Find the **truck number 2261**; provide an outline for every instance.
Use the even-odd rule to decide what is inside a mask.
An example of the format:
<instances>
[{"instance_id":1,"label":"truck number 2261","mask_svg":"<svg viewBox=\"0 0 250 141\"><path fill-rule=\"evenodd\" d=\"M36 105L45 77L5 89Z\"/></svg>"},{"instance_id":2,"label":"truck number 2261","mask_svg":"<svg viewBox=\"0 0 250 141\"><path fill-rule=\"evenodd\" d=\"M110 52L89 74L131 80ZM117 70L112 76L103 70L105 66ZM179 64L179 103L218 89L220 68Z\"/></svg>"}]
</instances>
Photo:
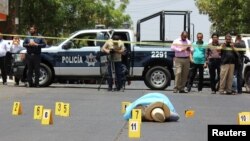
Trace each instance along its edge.
<instances>
[{"instance_id":1,"label":"truck number 2261","mask_svg":"<svg viewBox=\"0 0 250 141\"><path fill-rule=\"evenodd\" d=\"M165 51L166 52L162 51L152 51L151 54L151 58L167 58L167 52Z\"/></svg>"}]
</instances>

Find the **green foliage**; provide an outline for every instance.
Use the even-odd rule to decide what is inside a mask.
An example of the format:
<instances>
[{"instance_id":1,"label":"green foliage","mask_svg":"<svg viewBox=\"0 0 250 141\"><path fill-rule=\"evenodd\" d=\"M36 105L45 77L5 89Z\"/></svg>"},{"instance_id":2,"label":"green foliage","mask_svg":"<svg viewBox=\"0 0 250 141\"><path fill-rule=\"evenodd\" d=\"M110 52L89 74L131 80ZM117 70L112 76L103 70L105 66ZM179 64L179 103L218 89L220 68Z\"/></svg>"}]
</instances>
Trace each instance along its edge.
<instances>
[{"instance_id":1,"label":"green foliage","mask_svg":"<svg viewBox=\"0 0 250 141\"><path fill-rule=\"evenodd\" d=\"M32 24L36 24L39 28L39 32L47 36L59 36L63 34L68 34L77 30L94 28L96 24L103 24L107 26L107 27L111 27L116 28L121 27L124 22L128 22L131 23L131 19L129 15L124 14L126 7L130 0L124 0L118 4L115 2L119 2L116 0L38 0L23 0L19 12L20 19L19 32L23 33L27 33L27 27Z\"/></svg>"},{"instance_id":2,"label":"green foliage","mask_svg":"<svg viewBox=\"0 0 250 141\"><path fill-rule=\"evenodd\" d=\"M235 33L250 33L250 27L248 24L250 21L250 12L249 7L250 9L250 1L246 0L195 0L196 5L201 13L204 14L208 14L211 22L213 23L212 28L215 31L221 34L225 35L226 33L230 33L234 32Z\"/></svg>"}]
</instances>

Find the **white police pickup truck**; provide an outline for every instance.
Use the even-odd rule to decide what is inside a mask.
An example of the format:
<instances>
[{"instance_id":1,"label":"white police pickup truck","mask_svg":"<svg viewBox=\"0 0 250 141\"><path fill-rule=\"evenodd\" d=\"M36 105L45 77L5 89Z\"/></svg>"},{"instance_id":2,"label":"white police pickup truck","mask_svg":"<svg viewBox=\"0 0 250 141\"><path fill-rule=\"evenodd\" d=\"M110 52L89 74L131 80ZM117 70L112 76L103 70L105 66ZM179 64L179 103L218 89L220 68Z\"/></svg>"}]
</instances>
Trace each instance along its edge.
<instances>
[{"instance_id":1,"label":"white police pickup truck","mask_svg":"<svg viewBox=\"0 0 250 141\"><path fill-rule=\"evenodd\" d=\"M250 34L242 34L241 37L242 35L242 40L244 41L246 48L244 63L243 69L242 71L242 75L246 89L247 92L250 92Z\"/></svg>"},{"instance_id":2,"label":"white police pickup truck","mask_svg":"<svg viewBox=\"0 0 250 141\"><path fill-rule=\"evenodd\" d=\"M125 43L126 53L122 61L127 67L128 71L127 80L143 80L150 89L156 89L161 90L167 88L170 84L171 80L174 79L173 66L173 61L174 53L170 48L171 41L167 42L165 36L165 15L180 15L184 17L184 29L182 30L190 31L190 11L161 11L138 21L137 26L137 43L134 42L134 31L127 29L113 29L112 31L114 35L119 35ZM70 79L89 79L95 79L93 80L101 79L105 73L107 63L106 54L104 54L100 51L101 47L104 43L99 40L106 40L110 34L110 29L93 29L91 30L83 30L75 32L67 39L63 41L56 46L53 46L49 48L43 48L41 56L40 79L39 85L43 87L48 86L56 80L61 79L69 80ZM143 43L145 42L140 40L141 29L140 24L155 17L160 17L160 41L154 41L155 45L149 45ZM14 58L13 67L14 75L17 75L25 80L27 71L27 67L24 62L19 56L21 54L16 54ZM26 50L25 50L20 53L26 53Z\"/></svg>"}]
</instances>

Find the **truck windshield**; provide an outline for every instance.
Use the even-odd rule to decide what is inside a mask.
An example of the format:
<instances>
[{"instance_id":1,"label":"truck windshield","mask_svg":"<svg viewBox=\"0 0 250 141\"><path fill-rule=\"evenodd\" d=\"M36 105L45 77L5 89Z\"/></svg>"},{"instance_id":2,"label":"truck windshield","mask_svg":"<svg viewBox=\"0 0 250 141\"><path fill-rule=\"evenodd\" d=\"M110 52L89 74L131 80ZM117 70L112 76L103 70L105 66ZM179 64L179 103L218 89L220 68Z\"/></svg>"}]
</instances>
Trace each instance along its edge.
<instances>
[{"instance_id":1,"label":"truck windshield","mask_svg":"<svg viewBox=\"0 0 250 141\"><path fill-rule=\"evenodd\" d=\"M64 40L60 39L62 40L55 40L57 41L53 44L56 46L60 45L63 41L66 41Z\"/></svg>"},{"instance_id":2,"label":"truck windshield","mask_svg":"<svg viewBox=\"0 0 250 141\"><path fill-rule=\"evenodd\" d=\"M54 40L53 45L58 46L63 42L67 39L66 38L72 37L74 34L78 32L79 31L76 31L72 33L67 37L64 36L63 39L58 39Z\"/></svg>"}]
</instances>

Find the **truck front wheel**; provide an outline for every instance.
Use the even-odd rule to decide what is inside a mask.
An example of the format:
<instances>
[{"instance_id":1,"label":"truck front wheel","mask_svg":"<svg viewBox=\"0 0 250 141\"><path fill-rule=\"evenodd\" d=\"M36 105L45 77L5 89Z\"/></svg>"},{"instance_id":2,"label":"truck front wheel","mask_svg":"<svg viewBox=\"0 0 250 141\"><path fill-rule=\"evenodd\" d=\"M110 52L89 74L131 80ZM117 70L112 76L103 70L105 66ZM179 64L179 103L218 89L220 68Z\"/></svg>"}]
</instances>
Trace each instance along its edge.
<instances>
[{"instance_id":1,"label":"truck front wheel","mask_svg":"<svg viewBox=\"0 0 250 141\"><path fill-rule=\"evenodd\" d=\"M41 63L40 66L40 71L39 84L41 87L45 87L50 85L52 81L52 72L50 68L50 67L43 63Z\"/></svg>"},{"instance_id":2,"label":"truck front wheel","mask_svg":"<svg viewBox=\"0 0 250 141\"><path fill-rule=\"evenodd\" d=\"M151 68L146 72L144 83L145 81L146 86L150 88L150 89L157 90L163 90L167 87L171 80L171 76L169 71L165 68L160 66L156 66Z\"/></svg>"},{"instance_id":3,"label":"truck front wheel","mask_svg":"<svg viewBox=\"0 0 250 141\"><path fill-rule=\"evenodd\" d=\"M44 87L45 87L49 86L52 82L52 77L53 77L51 68L47 65L43 63L40 63L40 71L39 82L39 86ZM23 76L23 80L21 81L26 82L27 82L28 70L27 68L25 69L26 75ZM32 78L34 83L35 81L35 74L34 73Z\"/></svg>"}]
</instances>

